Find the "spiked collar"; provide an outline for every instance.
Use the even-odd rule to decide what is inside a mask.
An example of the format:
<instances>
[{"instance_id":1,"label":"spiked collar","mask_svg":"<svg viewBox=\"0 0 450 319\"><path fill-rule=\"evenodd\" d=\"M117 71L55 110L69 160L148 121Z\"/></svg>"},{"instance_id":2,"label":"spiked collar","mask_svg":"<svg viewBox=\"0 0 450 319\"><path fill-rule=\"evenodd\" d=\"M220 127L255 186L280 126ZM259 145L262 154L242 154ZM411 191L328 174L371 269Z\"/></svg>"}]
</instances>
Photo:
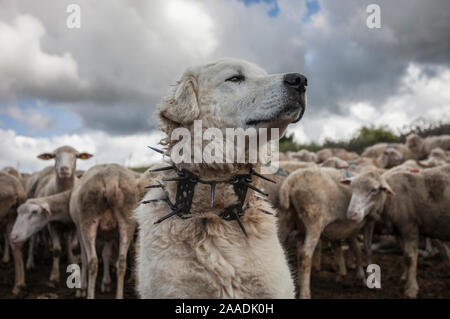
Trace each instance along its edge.
<instances>
[{"instance_id":1,"label":"spiked collar","mask_svg":"<svg viewBox=\"0 0 450 319\"><path fill-rule=\"evenodd\" d=\"M215 186L218 184L231 184L238 199L237 203L226 207L219 215L222 219L229 221L236 220L246 237L247 233L241 221L241 217L243 217L247 209L251 208L248 202L244 207L245 199L249 188L265 196L268 196L264 192L251 184L254 175L255 176L274 183L276 182L258 173L250 166L248 174L235 174L228 178L219 180L204 180L200 178L192 172L184 168L179 168L173 164L169 166L150 170L150 172L157 172L169 170L174 170L178 177L163 179L164 182L178 182L176 191L175 204L170 200L168 192L165 189L165 185L159 184L146 186L146 188L161 188L166 192L166 197L161 199L156 199L143 201L142 204L146 204L159 201L165 202L171 210L171 212L154 223L157 224L171 217L176 216L185 219L192 217L190 212L195 191L196 184L206 184L210 186L210 206L213 208L215 192ZM160 153L165 155L164 151L151 147L149 148ZM273 215L269 212L258 208L257 210L263 213ZM203 224L205 227L206 218L203 218Z\"/></svg>"}]
</instances>

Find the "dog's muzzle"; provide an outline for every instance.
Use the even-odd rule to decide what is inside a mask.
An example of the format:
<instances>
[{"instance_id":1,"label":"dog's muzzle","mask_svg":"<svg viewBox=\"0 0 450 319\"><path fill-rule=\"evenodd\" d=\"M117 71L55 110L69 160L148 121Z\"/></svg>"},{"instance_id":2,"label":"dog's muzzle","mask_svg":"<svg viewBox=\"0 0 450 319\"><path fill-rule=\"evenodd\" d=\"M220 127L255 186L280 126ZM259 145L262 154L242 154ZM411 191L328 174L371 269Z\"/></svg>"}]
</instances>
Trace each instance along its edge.
<instances>
[{"instance_id":1,"label":"dog's muzzle","mask_svg":"<svg viewBox=\"0 0 450 319\"><path fill-rule=\"evenodd\" d=\"M306 105L302 107L301 108L299 115L292 123L296 123L300 121L303 116L304 113L306 108Z\"/></svg>"},{"instance_id":2,"label":"dog's muzzle","mask_svg":"<svg viewBox=\"0 0 450 319\"><path fill-rule=\"evenodd\" d=\"M296 102L300 108L300 112L296 119L292 123L298 122L302 118L306 108L305 97L306 88L307 84L307 79L304 75L297 73L289 73L284 76L283 83L287 87L289 94L293 95Z\"/></svg>"}]
</instances>

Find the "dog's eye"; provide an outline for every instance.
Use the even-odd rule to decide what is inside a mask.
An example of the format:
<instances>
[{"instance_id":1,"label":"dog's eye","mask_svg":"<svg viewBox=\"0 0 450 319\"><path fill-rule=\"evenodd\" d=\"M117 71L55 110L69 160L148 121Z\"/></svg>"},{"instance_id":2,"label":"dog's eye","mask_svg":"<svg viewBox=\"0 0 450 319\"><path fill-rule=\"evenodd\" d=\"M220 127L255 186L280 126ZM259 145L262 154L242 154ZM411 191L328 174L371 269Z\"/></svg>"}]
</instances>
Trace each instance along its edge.
<instances>
[{"instance_id":1,"label":"dog's eye","mask_svg":"<svg viewBox=\"0 0 450 319\"><path fill-rule=\"evenodd\" d=\"M226 82L241 82L245 80L245 77L242 75L235 75L231 77L227 79L226 78Z\"/></svg>"}]
</instances>

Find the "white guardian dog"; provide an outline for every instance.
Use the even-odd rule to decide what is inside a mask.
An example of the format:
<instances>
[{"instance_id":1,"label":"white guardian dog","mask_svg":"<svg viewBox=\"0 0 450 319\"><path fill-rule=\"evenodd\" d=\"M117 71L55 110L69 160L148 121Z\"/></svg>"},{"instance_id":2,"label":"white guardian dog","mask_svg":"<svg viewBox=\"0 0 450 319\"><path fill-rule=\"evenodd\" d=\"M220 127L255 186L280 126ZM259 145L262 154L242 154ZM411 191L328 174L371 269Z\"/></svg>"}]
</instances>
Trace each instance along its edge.
<instances>
[{"instance_id":1,"label":"white guardian dog","mask_svg":"<svg viewBox=\"0 0 450 319\"><path fill-rule=\"evenodd\" d=\"M172 133L181 128L193 133L195 121L201 120L204 133L212 128L216 129L214 140L228 129L277 129L279 134L268 133L269 139L281 137L289 124L300 120L305 109L306 76L296 73L269 75L256 65L238 59L223 59L213 63L188 69L158 108L163 130L168 136L161 141L166 157L171 154L171 159L158 165L159 169L144 174L149 181L148 192L134 213L139 225L137 261L137 291L141 298L294 298L294 285L285 254L277 236L278 228L274 210L258 189L258 183L264 176L260 175L261 162L219 162L211 163L204 160L178 162L174 160L172 150L182 138L186 145L192 146L193 152L187 151L185 159L193 158L199 148L207 148L206 142ZM252 147L262 147L258 145L246 145L244 152L248 153ZM232 151L240 151L234 145ZM232 150L227 145L227 152Z\"/></svg>"}]
</instances>

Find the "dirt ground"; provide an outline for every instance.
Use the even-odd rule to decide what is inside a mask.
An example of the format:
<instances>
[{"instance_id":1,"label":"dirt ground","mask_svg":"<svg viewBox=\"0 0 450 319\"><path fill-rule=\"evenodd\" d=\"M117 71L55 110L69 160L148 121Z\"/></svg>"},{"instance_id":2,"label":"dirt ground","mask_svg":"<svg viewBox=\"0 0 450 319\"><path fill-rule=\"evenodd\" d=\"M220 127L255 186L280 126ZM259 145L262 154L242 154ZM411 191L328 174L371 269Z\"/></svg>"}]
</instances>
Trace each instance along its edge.
<instances>
[{"instance_id":1,"label":"dirt ground","mask_svg":"<svg viewBox=\"0 0 450 319\"><path fill-rule=\"evenodd\" d=\"M341 282L336 282L336 274L332 252L329 250L322 255L322 267L320 272L312 270L311 289L312 298L351 298L370 299L379 298L383 299L394 298L404 298L403 292L404 282L400 280L404 265L402 256L400 252L388 254L382 254L374 253L372 262L379 265L381 270L381 289L370 289L356 278L356 271L353 269L348 269L348 273ZM438 253L432 257L426 258L419 256L418 273L418 282L420 290L418 298L450 298L450 267L443 262Z\"/></svg>"},{"instance_id":2,"label":"dirt ground","mask_svg":"<svg viewBox=\"0 0 450 319\"><path fill-rule=\"evenodd\" d=\"M381 266L381 289L370 289L365 286L356 278L355 271L351 269L341 282L336 282L336 274L332 252L328 249L324 249L322 260L322 268L320 272L313 271L311 281L312 298L403 298L403 283L400 279L403 267L402 257L399 253L383 254L374 253L373 262ZM442 262L439 254L429 258L419 257L418 276L418 281L420 289L419 298L450 298L450 268ZM37 269L26 272L27 289L19 298L74 298L75 291L66 287L65 282L68 274L61 272L61 284L56 288L50 288L46 284L50 272L51 258L40 261L36 259ZM14 269L12 261L7 264L0 264L0 298L14 298L11 294L14 276ZM100 293L99 289L102 273L101 265L99 269L96 298L114 298L115 284L115 275L112 271L113 284L111 293ZM136 298L133 282L127 282L124 291L125 298ZM65 266L60 268L65 271ZM130 277L129 272L126 279Z\"/></svg>"}]
</instances>

